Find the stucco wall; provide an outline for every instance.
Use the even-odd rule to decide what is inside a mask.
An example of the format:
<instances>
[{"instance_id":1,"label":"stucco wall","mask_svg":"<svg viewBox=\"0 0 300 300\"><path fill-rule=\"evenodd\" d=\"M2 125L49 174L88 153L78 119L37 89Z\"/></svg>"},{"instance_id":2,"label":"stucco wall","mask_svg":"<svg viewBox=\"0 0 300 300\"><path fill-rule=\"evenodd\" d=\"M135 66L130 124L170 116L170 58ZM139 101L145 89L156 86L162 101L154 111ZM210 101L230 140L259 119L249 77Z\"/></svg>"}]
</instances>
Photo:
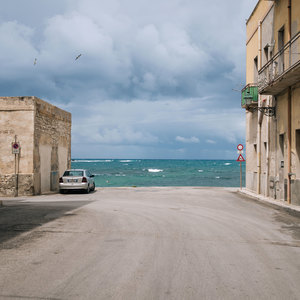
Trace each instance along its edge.
<instances>
[{"instance_id":1,"label":"stucco wall","mask_svg":"<svg viewBox=\"0 0 300 300\"><path fill-rule=\"evenodd\" d=\"M257 179L257 148L253 145L256 145L257 141L257 118L258 114L257 111L253 112L247 111L246 114L246 188L252 190L252 191L256 191Z\"/></svg>"},{"instance_id":2,"label":"stucco wall","mask_svg":"<svg viewBox=\"0 0 300 300\"><path fill-rule=\"evenodd\" d=\"M294 204L300 205L300 118L299 120L300 112L300 84L293 87L292 92L292 121L291 128L292 132L291 137L291 159L292 161L291 172L296 174L292 176L291 187L291 191L292 193L291 198L291 202ZM298 129L298 135L296 134Z\"/></svg>"},{"instance_id":3,"label":"stucco wall","mask_svg":"<svg viewBox=\"0 0 300 300\"><path fill-rule=\"evenodd\" d=\"M262 66L266 64L270 58L270 53L272 50L274 55L274 50L272 46L270 46L274 44L273 19L274 19L274 7L272 7L265 18L262 23L262 38L261 36L262 42L261 40L262 48ZM265 54L265 48L267 48L267 57Z\"/></svg>"},{"instance_id":4,"label":"stucco wall","mask_svg":"<svg viewBox=\"0 0 300 300\"><path fill-rule=\"evenodd\" d=\"M276 42L275 44L276 48L277 53L279 49L278 44L278 31L282 28L284 27L285 31L284 32L284 42L285 44L288 40L288 0L282 0L278 1L275 1L274 12L276 17L274 19L274 38Z\"/></svg>"}]
</instances>

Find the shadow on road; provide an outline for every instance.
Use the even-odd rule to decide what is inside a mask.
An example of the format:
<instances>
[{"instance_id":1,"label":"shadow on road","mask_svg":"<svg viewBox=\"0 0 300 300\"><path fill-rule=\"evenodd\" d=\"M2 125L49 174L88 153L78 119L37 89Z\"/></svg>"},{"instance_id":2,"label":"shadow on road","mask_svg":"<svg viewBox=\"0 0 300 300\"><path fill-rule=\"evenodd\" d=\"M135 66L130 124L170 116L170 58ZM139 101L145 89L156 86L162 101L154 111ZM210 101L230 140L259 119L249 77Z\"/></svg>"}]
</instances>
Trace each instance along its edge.
<instances>
[{"instance_id":1,"label":"shadow on road","mask_svg":"<svg viewBox=\"0 0 300 300\"><path fill-rule=\"evenodd\" d=\"M4 245L7 241L18 236L19 235L32 230L44 224L64 216L69 216L68 212L91 203L93 201L72 201L38 202L22 202L22 200L11 200L7 201L3 201L3 205L0 209L0 250L14 247L14 246Z\"/></svg>"}]
</instances>

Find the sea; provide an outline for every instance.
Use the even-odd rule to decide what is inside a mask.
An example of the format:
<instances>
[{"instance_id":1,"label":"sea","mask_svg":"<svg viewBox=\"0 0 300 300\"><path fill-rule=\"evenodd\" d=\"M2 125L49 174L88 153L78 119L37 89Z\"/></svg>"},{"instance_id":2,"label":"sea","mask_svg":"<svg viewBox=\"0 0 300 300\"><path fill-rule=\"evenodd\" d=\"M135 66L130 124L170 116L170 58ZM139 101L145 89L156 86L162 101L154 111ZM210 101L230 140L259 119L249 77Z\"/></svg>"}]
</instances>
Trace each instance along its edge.
<instances>
[{"instance_id":1,"label":"sea","mask_svg":"<svg viewBox=\"0 0 300 300\"><path fill-rule=\"evenodd\" d=\"M72 159L71 164L72 168L79 168L88 169L91 173L95 175L95 182L97 187L134 187L169 186L188 186L227 187L240 187L240 163L234 160L193 160L147 159ZM243 186L245 181L245 166L243 162L242 170Z\"/></svg>"}]
</instances>

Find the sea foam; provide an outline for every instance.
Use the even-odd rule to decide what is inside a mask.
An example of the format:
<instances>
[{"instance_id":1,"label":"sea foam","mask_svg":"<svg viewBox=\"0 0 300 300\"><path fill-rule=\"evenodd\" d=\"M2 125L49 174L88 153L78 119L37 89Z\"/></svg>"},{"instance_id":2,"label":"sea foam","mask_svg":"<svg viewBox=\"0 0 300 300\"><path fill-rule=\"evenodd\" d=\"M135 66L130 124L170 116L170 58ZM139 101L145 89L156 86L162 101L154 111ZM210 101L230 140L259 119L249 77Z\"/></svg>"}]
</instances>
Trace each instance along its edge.
<instances>
[{"instance_id":1,"label":"sea foam","mask_svg":"<svg viewBox=\"0 0 300 300\"><path fill-rule=\"evenodd\" d=\"M159 172L163 172L163 170L161 169L150 169L152 168L148 169L148 172L155 173Z\"/></svg>"},{"instance_id":2,"label":"sea foam","mask_svg":"<svg viewBox=\"0 0 300 300\"><path fill-rule=\"evenodd\" d=\"M114 160L88 160L80 159L78 160L72 160L72 162L84 163L88 163L103 162L111 162Z\"/></svg>"}]
</instances>

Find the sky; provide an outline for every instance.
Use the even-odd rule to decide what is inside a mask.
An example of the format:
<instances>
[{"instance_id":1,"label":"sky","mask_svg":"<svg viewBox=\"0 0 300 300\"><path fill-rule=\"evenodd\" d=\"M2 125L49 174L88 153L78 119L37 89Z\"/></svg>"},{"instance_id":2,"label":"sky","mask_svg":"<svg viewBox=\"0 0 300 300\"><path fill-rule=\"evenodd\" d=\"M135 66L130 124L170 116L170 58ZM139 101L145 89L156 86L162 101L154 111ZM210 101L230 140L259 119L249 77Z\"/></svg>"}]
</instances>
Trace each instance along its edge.
<instances>
[{"instance_id":1,"label":"sky","mask_svg":"<svg viewBox=\"0 0 300 300\"><path fill-rule=\"evenodd\" d=\"M35 96L72 113L72 158L209 159L237 159L237 145L245 142L245 111L241 108L239 91L245 85L245 60L246 20L256 5L257 0L111 0L0 0L0 96Z\"/></svg>"}]
</instances>

